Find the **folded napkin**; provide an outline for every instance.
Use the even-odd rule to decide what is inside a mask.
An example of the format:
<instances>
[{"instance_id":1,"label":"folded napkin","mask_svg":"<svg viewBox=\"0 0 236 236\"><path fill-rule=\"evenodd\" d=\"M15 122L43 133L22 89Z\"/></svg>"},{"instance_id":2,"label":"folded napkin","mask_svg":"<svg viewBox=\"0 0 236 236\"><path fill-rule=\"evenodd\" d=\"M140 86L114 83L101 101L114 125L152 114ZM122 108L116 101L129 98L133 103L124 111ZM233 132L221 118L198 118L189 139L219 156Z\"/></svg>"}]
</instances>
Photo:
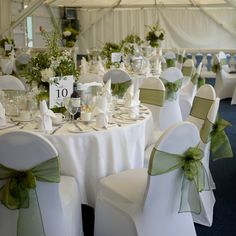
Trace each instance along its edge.
<instances>
[{"instance_id":1,"label":"folded napkin","mask_svg":"<svg viewBox=\"0 0 236 236\"><path fill-rule=\"evenodd\" d=\"M128 88L124 95L125 105L125 107L130 107L131 102L134 95L134 86L132 83Z\"/></svg>"},{"instance_id":2,"label":"folded napkin","mask_svg":"<svg viewBox=\"0 0 236 236\"><path fill-rule=\"evenodd\" d=\"M0 101L0 126L2 126L6 124L5 109L1 103Z\"/></svg>"},{"instance_id":3,"label":"folded napkin","mask_svg":"<svg viewBox=\"0 0 236 236\"><path fill-rule=\"evenodd\" d=\"M44 100L40 102L40 110L41 126L41 130L44 131L52 131L53 127L52 126L52 119L50 118L56 118L56 116L52 110L48 109L47 105L45 100Z\"/></svg>"},{"instance_id":4,"label":"folded napkin","mask_svg":"<svg viewBox=\"0 0 236 236\"><path fill-rule=\"evenodd\" d=\"M82 57L81 64L80 68L81 66L81 72L80 70L81 75L87 74L88 72L88 64L85 57Z\"/></svg>"},{"instance_id":5,"label":"folded napkin","mask_svg":"<svg viewBox=\"0 0 236 236\"><path fill-rule=\"evenodd\" d=\"M96 70L98 75L102 75L102 77L105 73L105 70L103 65L101 57L99 55L99 58L97 64L97 69Z\"/></svg>"},{"instance_id":6,"label":"folded napkin","mask_svg":"<svg viewBox=\"0 0 236 236\"><path fill-rule=\"evenodd\" d=\"M111 77L109 80L108 79L106 83L105 83L103 88L102 91L105 96L110 96L112 94L111 85Z\"/></svg>"},{"instance_id":7,"label":"folded napkin","mask_svg":"<svg viewBox=\"0 0 236 236\"><path fill-rule=\"evenodd\" d=\"M15 61L16 61L15 57L15 53L14 50L8 55L10 55L9 58L2 58L1 60L1 64L2 72L5 74L12 74L13 71L16 72L16 66Z\"/></svg>"},{"instance_id":8,"label":"folded napkin","mask_svg":"<svg viewBox=\"0 0 236 236\"><path fill-rule=\"evenodd\" d=\"M101 96L97 97L96 105L93 111L93 116L97 117L96 118L96 125L99 127L106 127L108 123L108 102L106 96L102 95L104 96Z\"/></svg>"}]
</instances>

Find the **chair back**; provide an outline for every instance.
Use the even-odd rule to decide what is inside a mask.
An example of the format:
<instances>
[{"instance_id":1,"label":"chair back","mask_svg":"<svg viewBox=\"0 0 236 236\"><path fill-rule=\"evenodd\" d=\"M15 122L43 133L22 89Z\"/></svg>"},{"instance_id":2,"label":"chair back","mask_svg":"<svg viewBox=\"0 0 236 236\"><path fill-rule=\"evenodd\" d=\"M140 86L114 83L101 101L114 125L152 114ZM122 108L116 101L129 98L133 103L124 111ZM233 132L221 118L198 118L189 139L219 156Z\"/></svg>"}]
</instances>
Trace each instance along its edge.
<instances>
[{"instance_id":1,"label":"chair back","mask_svg":"<svg viewBox=\"0 0 236 236\"><path fill-rule=\"evenodd\" d=\"M132 81L130 75L125 71L121 69L111 69L104 74L103 79L104 83L106 83L110 78L111 80L111 86L113 95L118 95L119 97L123 97L128 88L132 83Z\"/></svg>"},{"instance_id":2,"label":"chair back","mask_svg":"<svg viewBox=\"0 0 236 236\"><path fill-rule=\"evenodd\" d=\"M194 123L199 129L200 130L203 124L207 117L209 111L212 105L216 98L216 94L214 89L211 85L207 84L205 84L199 88L194 98L190 114L187 120Z\"/></svg>"},{"instance_id":3,"label":"chair back","mask_svg":"<svg viewBox=\"0 0 236 236\"><path fill-rule=\"evenodd\" d=\"M183 170L179 168L164 174L152 176L148 175L148 182L146 192L146 196L143 210L147 221L145 227L154 229L149 225L155 225L156 229L161 228L161 236L174 235L185 235L183 236L195 235L195 231L192 217L190 212L183 213L179 213L181 194L181 190L183 175ZM180 122L167 130L166 130L155 145L154 149L165 152L177 154L183 154L190 147L196 147L200 140L199 133L197 127L189 122ZM149 162L149 171L153 168L155 168L155 161L151 158ZM168 222L169 227L161 227ZM153 235L151 231L149 235Z\"/></svg>"},{"instance_id":4,"label":"chair back","mask_svg":"<svg viewBox=\"0 0 236 236\"><path fill-rule=\"evenodd\" d=\"M175 67L176 65L176 54L172 51L167 51L164 55L165 61L166 59L166 64L167 68L171 67Z\"/></svg>"},{"instance_id":5,"label":"chair back","mask_svg":"<svg viewBox=\"0 0 236 236\"><path fill-rule=\"evenodd\" d=\"M121 69L112 69L108 71L104 74L103 79L103 81L106 82L110 79L111 79L111 83L114 84L123 83L131 80L131 78L129 74L125 71Z\"/></svg>"},{"instance_id":6,"label":"chair back","mask_svg":"<svg viewBox=\"0 0 236 236\"><path fill-rule=\"evenodd\" d=\"M221 67L224 71L228 73L230 70L229 66L227 62L227 58L226 54L222 51L220 51L218 55L218 59Z\"/></svg>"},{"instance_id":7,"label":"chair back","mask_svg":"<svg viewBox=\"0 0 236 236\"><path fill-rule=\"evenodd\" d=\"M153 118L154 124L154 128L158 128L160 127L159 120L159 116L161 108L162 107L163 107L165 99L165 87L163 83L160 79L156 78L148 78L144 80L140 88L140 101L151 110Z\"/></svg>"},{"instance_id":8,"label":"chair back","mask_svg":"<svg viewBox=\"0 0 236 236\"><path fill-rule=\"evenodd\" d=\"M161 130L163 130L169 127L173 124L177 122L182 121L182 117L180 108L179 103L179 90L181 86L183 77L181 70L175 67L171 67L169 68L168 68L162 72L160 78L163 82L165 86L166 92L165 91L166 97L165 102L159 117L160 121L160 126ZM179 83L179 88L174 93L174 99L168 99L172 97L171 92L167 92L169 91L168 86L167 88L168 83ZM167 95L170 94L171 96Z\"/></svg>"},{"instance_id":9,"label":"chair back","mask_svg":"<svg viewBox=\"0 0 236 236\"><path fill-rule=\"evenodd\" d=\"M188 77L192 78L190 77L193 75L194 71L195 68L194 63L192 59L187 59L183 64L182 70L183 76Z\"/></svg>"},{"instance_id":10,"label":"chair back","mask_svg":"<svg viewBox=\"0 0 236 236\"><path fill-rule=\"evenodd\" d=\"M9 168L21 171L27 170L53 158L58 156L58 152L48 140L42 136L30 132L22 131L8 132L0 136L0 163ZM65 231L65 220L63 216L63 211L59 194L59 184L46 182L36 181L36 191L44 229L47 236L51 236L58 235L63 236L67 235ZM17 235L16 231L17 229L16 225L18 210L10 210L3 205L0 205L0 227L4 235ZM0 185L4 184L5 180L1 180Z\"/></svg>"},{"instance_id":11,"label":"chair back","mask_svg":"<svg viewBox=\"0 0 236 236\"><path fill-rule=\"evenodd\" d=\"M4 76L0 76L0 89L3 90L26 90L24 85L17 77L10 75L2 75Z\"/></svg>"}]
</instances>

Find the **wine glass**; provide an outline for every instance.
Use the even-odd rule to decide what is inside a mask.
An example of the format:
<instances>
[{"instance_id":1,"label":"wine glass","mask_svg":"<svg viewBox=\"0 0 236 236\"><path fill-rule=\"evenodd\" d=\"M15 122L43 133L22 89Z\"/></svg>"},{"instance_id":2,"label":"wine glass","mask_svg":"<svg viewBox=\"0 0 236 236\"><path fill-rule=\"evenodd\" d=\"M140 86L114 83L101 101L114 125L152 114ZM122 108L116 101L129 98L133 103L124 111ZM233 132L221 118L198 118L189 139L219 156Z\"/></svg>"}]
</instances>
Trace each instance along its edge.
<instances>
[{"instance_id":1,"label":"wine glass","mask_svg":"<svg viewBox=\"0 0 236 236\"><path fill-rule=\"evenodd\" d=\"M70 99L67 105L65 106L67 110L70 114L71 118L71 123L73 122L75 114L78 112L79 108L78 100L80 99L77 98L70 98Z\"/></svg>"}]
</instances>

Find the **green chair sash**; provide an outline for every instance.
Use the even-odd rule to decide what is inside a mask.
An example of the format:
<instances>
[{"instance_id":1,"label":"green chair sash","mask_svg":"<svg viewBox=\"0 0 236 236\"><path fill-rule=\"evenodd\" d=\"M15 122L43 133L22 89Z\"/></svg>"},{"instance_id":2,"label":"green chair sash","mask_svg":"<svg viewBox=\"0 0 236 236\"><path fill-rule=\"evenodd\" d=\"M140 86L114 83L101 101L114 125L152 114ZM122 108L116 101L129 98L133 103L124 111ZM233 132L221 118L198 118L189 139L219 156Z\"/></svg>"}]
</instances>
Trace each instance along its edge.
<instances>
[{"instance_id":1,"label":"green chair sash","mask_svg":"<svg viewBox=\"0 0 236 236\"><path fill-rule=\"evenodd\" d=\"M222 66L229 64L227 63L227 59L226 58L222 58L221 60L220 58L220 62L216 59L213 60L212 71L216 73L222 68Z\"/></svg>"},{"instance_id":2,"label":"green chair sash","mask_svg":"<svg viewBox=\"0 0 236 236\"><path fill-rule=\"evenodd\" d=\"M175 59L166 59L166 62L167 68L171 67L175 67Z\"/></svg>"},{"instance_id":3,"label":"green chair sash","mask_svg":"<svg viewBox=\"0 0 236 236\"><path fill-rule=\"evenodd\" d=\"M181 88L182 84L182 79L177 80L174 82L170 82L163 78L160 78L163 82L165 86L165 99L171 101L176 100L177 96L177 91Z\"/></svg>"},{"instance_id":4,"label":"green chair sash","mask_svg":"<svg viewBox=\"0 0 236 236\"><path fill-rule=\"evenodd\" d=\"M205 84L205 78L204 78L200 76L198 79L198 89Z\"/></svg>"},{"instance_id":5,"label":"green chair sash","mask_svg":"<svg viewBox=\"0 0 236 236\"><path fill-rule=\"evenodd\" d=\"M114 95L118 95L119 97L123 97L125 93L131 84L133 82L130 80L122 83L111 84L112 94Z\"/></svg>"},{"instance_id":6,"label":"green chair sash","mask_svg":"<svg viewBox=\"0 0 236 236\"><path fill-rule=\"evenodd\" d=\"M226 65L227 65L227 59L226 58L222 58L221 60L220 58L220 64L221 66Z\"/></svg>"},{"instance_id":7,"label":"green chair sash","mask_svg":"<svg viewBox=\"0 0 236 236\"><path fill-rule=\"evenodd\" d=\"M193 212L200 215L201 209L201 205L199 196L199 192L210 189L209 186L207 174L205 169L201 161L203 157L203 151L196 147L191 147L183 154L175 154L161 151L154 148L151 154L148 170L148 174L152 176L161 175L180 168L183 170L183 178L181 190L181 198L179 212Z\"/></svg>"},{"instance_id":8,"label":"green chair sash","mask_svg":"<svg viewBox=\"0 0 236 236\"><path fill-rule=\"evenodd\" d=\"M207 143L211 140L211 148L210 146L211 152L211 157L213 161L224 158L232 158L233 156L231 145L227 136L224 130L226 128L230 126L231 124L227 121L218 116L217 117L215 124L214 124L207 119L205 121L200 131L201 140L205 143Z\"/></svg>"},{"instance_id":9,"label":"green chair sash","mask_svg":"<svg viewBox=\"0 0 236 236\"><path fill-rule=\"evenodd\" d=\"M154 105L162 107L164 103L165 99L165 91L161 90L154 89L140 88L140 101L147 104Z\"/></svg>"},{"instance_id":10,"label":"green chair sash","mask_svg":"<svg viewBox=\"0 0 236 236\"><path fill-rule=\"evenodd\" d=\"M195 86L198 82L198 80L200 76L199 74L195 72L192 77L191 80L191 81Z\"/></svg>"},{"instance_id":11,"label":"green chair sash","mask_svg":"<svg viewBox=\"0 0 236 236\"><path fill-rule=\"evenodd\" d=\"M41 236L45 235L37 194L36 189L36 181L55 183L59 183L60 181L59 161L57 157L55 157L40 164L28 170L20 171L12 169L0 164L0 180L6 180L6 183L1 187L0 192L0 200L2 204L11 210L15 210L19 209L17 224L17 236Z\"/></svg>"},{"instance_id":12,"label":"green chair sash","mask_svg":"<svg viewBox=\"0 0 236 236\"><path fill-rule=\"evenodd\" d=\"M178 54L177 59L178 63L183 64L184 60L184 57L180 54Z\"/></svg>"},{"instance_id":13,"label":"green chair sash","mask_svg":"<svg viewBox=\"0 0 236 236\"><path fill-rule=\"evenodd\" d=\"M183 66L182 71L183 75L189 77L191 77L193 73L194 69L194 67L189 67Z\"/></svg>"},{"instance_id":14,"label":"green chair sash","mask_svg":"<svg viewBox=\"0 0 236 236\"><path fill-rule=\"evenodd\" d=\"M215 100L210 100L208 99L195 96L190 113L191 116L204 120L207 118L208 112L210 108L214 101Z\"/></svg>"}]
</instances>

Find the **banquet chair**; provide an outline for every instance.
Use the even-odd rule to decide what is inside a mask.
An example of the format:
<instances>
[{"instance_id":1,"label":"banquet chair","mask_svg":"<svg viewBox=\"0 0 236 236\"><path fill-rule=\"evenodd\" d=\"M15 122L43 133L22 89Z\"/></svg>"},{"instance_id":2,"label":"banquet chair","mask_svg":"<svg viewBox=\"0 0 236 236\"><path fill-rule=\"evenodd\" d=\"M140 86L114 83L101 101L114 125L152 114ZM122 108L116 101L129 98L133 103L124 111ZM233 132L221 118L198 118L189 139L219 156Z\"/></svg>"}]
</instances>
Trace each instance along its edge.
<instances>
[{"instance_id":1,"label":"banquet chair","mask_svg":"<svg viewBox=\"0 0 236 236\"><path fill-rule=\"evenodd\" d=\"M165 70L161 73L160 78L164 84L165 88L165 101L159 117L160 121L160 130L164 130L172 125L177 122L182 121L182 117L180 108L179 103L179 90L181 86L183 77L182 71L175 67L170 67ZM171 92L171 87L175 86L174 92L173 89Z\"/></svg>"},{"instance_id":2,"label":"banquet chair","mask_svg":"<svg viewBox=\"0 0 236 236\"><path fill-rule=\"evenodd\" d=\"M199 144L199 148L203 151L204 155L204 156L202 160L202 164L204 165L208 178L209 183L209 187L208 191L204 191L200 193L201 207L201 212L200 214L196 214L192 213L193 218L194 222L203 225L210 227L212 225L213 221L213 213L215 201L216 201L212 189L215 189L215 184L212 177L209 167L209 162L210 152L211 140L207 138L210 136L211 129L209 129L209 123L213 124L215 123L219 107L219 102L221 101L217 97L211 106L211 107L208 113L207 118L204 122L200 131L200 135L201 139Z\"/></svg>"},{"instance_id":3,"label":"banquet chair","mask_svg":"<svg viewBox=\"0 0 236 236\"><path fill-rule=\"evenodd\" d=\"M1 76L0 77L0 89L3 90L23 90L23 91L25 90L25 86L24 85L21 81L21 80L14 76L10 75L3 75Z\"/></svg>"},{"instance_id":4,"label":"banquet chair","mask_svg":"<svg viewBox=\"0 0 236 236\"><path fill-rule=\"evenodd\" d=\"M181 70L182 70L183 65L186 58L185 53L185 49L184 51L183 49L182 54L179 50L177 56L176 67Z\"/></svg>"},{"instance_id":5,"label":"banquet chair","mask_svg":"<svg viewBox=\"0 0 236 236\"><path fill-rule=\"evenodd\" d=\"M117 94L117 95L122 97L132 82L132 80L129 74L125 71L121 69L111 69L105 73L103 77L103 82L106 83L110 78L111 80L111 85L113 93L113 94Z\"/></svg>"},{"instance_id":6,"label":"banquet chair","mask_svg":"<svg viewBox=\"0 0 236 236\"><path fill-rule=\"evenodd\" d=\"M176 56L174 52L172 51L167 51L164 55L164 57L166 61L166 66L167 68L171 67L175 67L176 65Z\"/></svg>"},{"instance_id":7,"label":"banquet chair","mask_svg":"<svg viewBox=\"0 0 236 236\"><path fill-rule=\"evenodd\" d=\"M81 200L77 185L73 177L65 176L60 176L60 168L59 164L58 153L54 146L43 136L31 132L21 131L15 131L0 135L0 182L1 188L0 221L1 235L8 236L24 235L35 236L39 235L56 236L74 236L83 235L82 227L81 206Z\"/></svg>"},{"instance_id":8,"label":"banquet chair","mask_svg":"<svg viewBox=\"0 0 236 236\"><path fill-rule=\"evenodd\" d=\"M95 212L95 236L118 236L122 235L137 236L157 236L155 235L168 236L176 235L187 236L196 235L191 213L187 212L179 213L180 202L182 198L181 188L183 177L183 170L180 168L164 174L157 174L153 173L157 166L155 158L158 157L157 152L180 154L185 153L189 148L198 145L200 138L196 126L188 122L180 122L164 132L153 150L148 169L132 169L115 174L101 179L99 189L97 194Z\"/></svg>"},{"instance_id":9,"label":"banquet chair","mask_svg":"<svg viewBox=\"0 0 236 236\"><path fill-rule=\"evenodd\" d=\"M196 72L194 66L193 69L190 74L189 72L190 79L185 86L180 89L180 96L179 103L183 120L186 120L189 115L192 105L195 94L196 95L198 83L198 80L201 74L202 64L201 62L198 66ZM191 65L193 63L192 59L191 61ZM186 75L186 70L185 73Z\"/></svg>"},{"instance_id":10,"label":"banquet chair","mask_svg":"<svg viewBox=\"0 0 236 236\"><path fill-rule=\"evenodd\" d=\"M231 98L233 95L234 89L236 85L236 73L230 73L230 69L227 63L227 59L225 53L223 52L219 52L218 57L217 55L215 59L218 66L218 67L216 70L216 78L215 89L217 97L218 97L221 99L227 98Z\"/></svg>"},{"instance_id":11,"label":"banquet chair","mask_svg":"<svg viewBox=\"0 0 236 236\"><path fill-rule=\"evenodd\" d=\"M200 130L203 124L207 117L209 111L212 105L216 98L216 94L214 88L209 84L205 84L199 88L193 100L193 101L189 116L188 115L187 121L189 121L195 124L198 128L200 132Z\"/></svg>"}]
</instances>

